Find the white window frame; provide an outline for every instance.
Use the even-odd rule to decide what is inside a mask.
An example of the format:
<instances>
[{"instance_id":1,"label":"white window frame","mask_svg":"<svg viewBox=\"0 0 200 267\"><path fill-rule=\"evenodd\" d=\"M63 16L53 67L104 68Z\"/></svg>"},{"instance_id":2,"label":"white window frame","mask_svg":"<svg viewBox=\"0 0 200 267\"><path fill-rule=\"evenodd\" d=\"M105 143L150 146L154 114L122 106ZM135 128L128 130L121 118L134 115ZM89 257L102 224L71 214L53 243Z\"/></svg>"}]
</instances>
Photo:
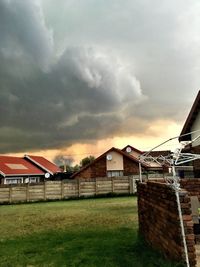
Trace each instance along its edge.
<instances>
[{"instance_id":1,"label":"white window frame","mask_svg":"<svg viewBox=\"0 0 200 267\"><path fill-rule=\"evenodd\" d=\"M4 184L19 184L23 183L23 177L12 177L8 178L5 178Z\"/></svg>"},{"instance_id":2,"label":"white window frame","mask_svg":"<svg viewBox=\"0 0 200 267\"><path fill-rule=\"evenodd\" d=\"M24 183L27 183L25 184L30 183L39 183L40 181L40 177L28 177L24 179Z\"/></svg>"},{"instance_id":3,"label":"white window frame","mask_svg":"<svg viewBox=\"0 0 200 267\"><path fill-rule=\"evenodd\" d=\"M40 177L29 177L29 183L39 183L40 181Z\"/></svg>"},{"instance_id":4,"label":"white window frame","mask_svg":"<svg viewBox=\"0 0 200 267\"><path fill-rule=\"evenodd\" d=\"M122 170L110 170L108 171L107 172L107 177L120 177L124 176L124 171Z\"/></svg>"}]
</instances>

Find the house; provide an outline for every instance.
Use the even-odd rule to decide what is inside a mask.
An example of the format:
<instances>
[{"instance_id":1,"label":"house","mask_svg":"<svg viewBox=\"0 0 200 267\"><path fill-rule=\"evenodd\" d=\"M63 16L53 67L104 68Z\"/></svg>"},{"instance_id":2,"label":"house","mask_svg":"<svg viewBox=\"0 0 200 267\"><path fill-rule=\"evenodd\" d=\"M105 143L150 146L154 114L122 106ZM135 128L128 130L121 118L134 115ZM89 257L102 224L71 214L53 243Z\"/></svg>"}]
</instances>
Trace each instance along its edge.
<instances>
[{"instance_id":1,"label":"house","mask_svg":"<svg viewBox=\"0 0 200 267\"><path fill-rule=\"evenodd\" d=\"M186 120L180 135L179 141L190 141L197 137L199 134L200 136L200 98L200 91L199 91ZM192 147L200 147L200 138L193 143L192 142ZM187 134L190 133L192 134Z\"/></svg>"},{"instance_id":2,"label":"house","mask_svg":"<svg viewBox=\"0 0 200 267\"><path fill-rule=\"evenodd\" d=\"M171 154L171 151L169 150L159 150L161 151L154 150L150 152L146 151L141 151L137 149L130 145L125 146L122 150L123 151L130 154L131 155L137 158L140 158L138 157L145 153L149 153L149 155L151 155L153 157L162 156L160 155L165 156L167 156Z\"/></svg>"},{"instance_id":3,"label":"house","mask_svg":"<svg viewBox=\"0 0 200 267\"><path fill-rule=\"evenodd\" d=\"M139 161L140 156L141 156L146 153L153 158L153 157L157 158L155 157L164 156L162 157L170 156L171 152L170 150L154 151L149 152L147 151L141 151L135 148L130 145L126 145L122 150L123 151L134 157L136 157ZM148 171L150 172L157 173L164 173L168 172L168 166L162 166L156 162L156 160L154 161L149 161L148 163L149 167Z\"/></svg>"},{"instance_id":4,"label":"house","mask_svg":"<svg viewBox=\"0 0 200 267\"><path fill-rule=\"evenodd\" d=\"M186 120L181 132L179 139L180 143L182 141L191 141L198 137L200 134L200 91L199 91L193 104ZM186 147L185 152L190 153L200 154L200 138L199 138L191 144ZM194 170L194 177L200 177L200 160L196 160L192 162L191 161L190 166L192 163Z\"/></svg>"},{"instance_id":5,"label":"house","mask_svg":"<svg viewBox=\"0 0 200 267\"><path fill-rule=\"evenodd\" d=\"M125 146L122 150L122 151L126 153L127 153L132 156L139 159L139 155L140 157L143 153L143 152L130 145Z\"/></svg>"},{"instance_id":6,"label":"house","mask_svg":"<svg viewBox=\"0 0 200 267\"><path fill-rule=\"evenodd\" d=\"M41 156L35 156L29 155L25 155L24 158L31 163L37 167L41 169L47 173L48 173L53 176L54 174L62 172L61 171L61 170L58 166L53 163L49 161L45 158Z\"/></svg>"},{"instance_id":7,"label":"house","mask_svg":"<svg viewBox=\"0 0 200 267\"><path fill-rule=\"evenodd\" d=\"M57 173L62 171L57 166L46 159L42 157L36 156L31 156L25 155L24 157L2 156L4 155L0 156L0 184L7 184L30 183L35 183L43 181L52 177Z\"/></svg>"},{"instance_id":8,"label":"house","mask_svg":"<svg viewBox=\"0 0 200 267\"><path fill-rule=\"evenodd\" d=\"M126 147L122 150L113 147L107 151L94 160L93 162L85 166L71 176L71 178L88 178L107 177L122 176L135 175L139 174L139 156L142 152L132 147L132 153L126 151ZM147 172L150 171L154 171L163 172L162 166L158 165L151 166L148 164L142 163L142 169Z\"/></svg>"}]
</instances>

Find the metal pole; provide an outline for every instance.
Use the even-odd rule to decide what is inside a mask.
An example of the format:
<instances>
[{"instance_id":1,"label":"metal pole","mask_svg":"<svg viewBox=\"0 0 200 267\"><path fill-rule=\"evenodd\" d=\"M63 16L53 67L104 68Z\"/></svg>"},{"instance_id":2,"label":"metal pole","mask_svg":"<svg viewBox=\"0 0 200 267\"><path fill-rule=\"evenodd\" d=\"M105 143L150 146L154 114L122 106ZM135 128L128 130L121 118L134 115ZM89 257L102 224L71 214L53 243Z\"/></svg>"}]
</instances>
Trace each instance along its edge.
<instances>
[{"instance_id":1,"label":"metal pole","mask_svg":"<svg viewBox=\"0 0 200 267\"><path fill-rule=\"evenodd\" d=\"M141 183L142 181L142 173L141 162L139 160L139 179Z\"/></svg>"},{"instance_id":2,"label":"metal pole","mask_svg":"<svg viewBox=\"0 0 200 267\"><path fill-rule=\"evenodd\" d=\"M181 135L170 138L167 140L163 142L158 145L157 145L150 150L144 153L143 156L148 156L150 153L152 151L168 142L173 140L176 139L180 138L181 137L189 135L193 133L200 132L200 128L199 130L194 131ZM195 141L199 138L200 138L200 135L198 135L195 139L191 141L191 143Z\"/></svg>"},{"instance_id":3,"label":"metal pole","mask_svg":"<svg viewBox=\"0 0 200 267\"><path fill-rule=\"evenodd\" d=\"M188 250L187 248L185 232L184 227L182 214L180 200L179 191L180 185L177 178L176 173L174 162L174 158L173 161L172 167L173 177L173 183L174 181L173 187L175 191L176 198L178 209L179 218L180 222L182 238L183 244L184 246L185 258L187 266L188 267L190 267L188 254Z\"/></svg>"},{"instance_id":4,"label":"metal pole","mask_svg":"<svg viewBox=\"0 0 200 267\"><path fill-rule=\"evenodd\" d=\"M171 185L175 192L176 199L181 229L182 238L183 242L185 255L185 259L187 266L188 267L190 267L188 252L184 227L183 220L183 218L181 208L180 198L179 194L180 186L177 175L176 174L175 165L179 165L183 163L195 160L200 158L200 155L197 154L181 153L181 151L187 144L191 144L199 138L200 138L199 134L197 137L185 144L184 143L181 149L179 149L178 153L173 153L173 157L170 162L167 158L168 157L163 157L164 161L171 165L172 169L173 177L173 182ZM143 154L139 161L140 179L141 183L142 182L141 163L146 157L146 160L148 156L153 150L170 141L193 133L199 132L200 130L198 130L182 135L171 138L154 147L154 148L147 152Z\"/></svg>"}]
</instances>

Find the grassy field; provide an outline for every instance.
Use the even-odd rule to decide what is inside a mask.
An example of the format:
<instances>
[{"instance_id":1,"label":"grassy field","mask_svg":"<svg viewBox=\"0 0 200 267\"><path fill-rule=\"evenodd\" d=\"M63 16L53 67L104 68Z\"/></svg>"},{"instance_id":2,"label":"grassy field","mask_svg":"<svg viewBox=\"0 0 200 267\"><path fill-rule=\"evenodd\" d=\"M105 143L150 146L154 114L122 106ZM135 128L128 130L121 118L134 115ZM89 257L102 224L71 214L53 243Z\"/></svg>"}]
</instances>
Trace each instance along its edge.
<instances>
[{"instance_id":1,"label":"grassy field","mask_svg":"<svg viewBox=\"0 0 200 267\"><path fill-rule=\"evenodd\" d=\"M65 267L94 267L98 266L115 267L119 266L124 267L134 266L135 267L149 266L166 267L174 267L175 265L165 261L162 257L145 246L142 241L138 240L137 233L138 228L137 215L137 199L134 197L121 197L117 198L111 198L82 200L64 201L4 206L0 206L0 267L27 267L40 266Z\"/></svg>"}]
</instances>

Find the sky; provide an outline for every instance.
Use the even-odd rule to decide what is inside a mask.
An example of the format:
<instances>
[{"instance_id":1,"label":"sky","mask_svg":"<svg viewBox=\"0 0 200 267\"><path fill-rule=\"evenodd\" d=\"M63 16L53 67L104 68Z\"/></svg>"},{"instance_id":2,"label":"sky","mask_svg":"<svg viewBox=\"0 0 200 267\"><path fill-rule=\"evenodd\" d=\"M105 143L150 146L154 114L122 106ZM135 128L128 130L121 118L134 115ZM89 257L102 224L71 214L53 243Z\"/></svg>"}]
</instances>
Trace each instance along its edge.
<instances>
[{"instance_id":1,"label":"sky","mask_svg":"<svg viewBox=\"0 0 200 267\"><path fill-rule=\"evenodd\" d=\"M142 150L147 150L163 141L180 133L189 111L200 87L200 0L194 0L125 0L58 0L0 0L0 154L18 155L29 154L42 155L53 161L63 158L68 159L73 163L79 162L81 158L90 155L97 156L113 146L122 148L128 144Z\"/></svg>"}]
</instances>

